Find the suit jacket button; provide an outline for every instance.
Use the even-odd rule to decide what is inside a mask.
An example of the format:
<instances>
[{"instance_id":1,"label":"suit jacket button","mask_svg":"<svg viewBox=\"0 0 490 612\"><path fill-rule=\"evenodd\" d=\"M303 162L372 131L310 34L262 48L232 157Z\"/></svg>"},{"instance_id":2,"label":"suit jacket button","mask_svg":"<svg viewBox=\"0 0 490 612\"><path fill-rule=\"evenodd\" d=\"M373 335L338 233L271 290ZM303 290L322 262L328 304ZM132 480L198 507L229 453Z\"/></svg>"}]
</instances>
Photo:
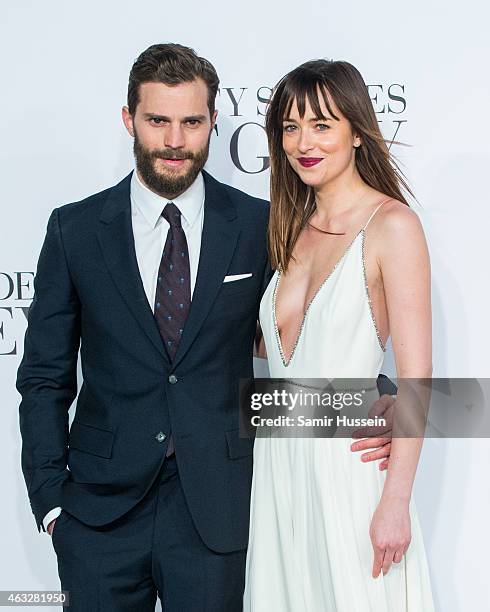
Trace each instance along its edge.
<instances>
[{"instance_id":1,"label":"suit jacket button","mask_svg":"<svg viewBox=\"0 0 490 612\"><path fill-rule=\"evenodd\" d=\"M178 378L173 374L171 374L168 378L168 382L171 384L175 384L178 380Z\"/></svg>"},{"instance_id":2,"label":"suit jacket button","mask_svg":"<svg viewBox=\"0 0 490 612\"><path fill-rule=\"evenodd\" d=\"M161 443L162 442L166 439L166 435L162 432L160 431L155 437L157 441Z\"/></svg>"}]
</instances>

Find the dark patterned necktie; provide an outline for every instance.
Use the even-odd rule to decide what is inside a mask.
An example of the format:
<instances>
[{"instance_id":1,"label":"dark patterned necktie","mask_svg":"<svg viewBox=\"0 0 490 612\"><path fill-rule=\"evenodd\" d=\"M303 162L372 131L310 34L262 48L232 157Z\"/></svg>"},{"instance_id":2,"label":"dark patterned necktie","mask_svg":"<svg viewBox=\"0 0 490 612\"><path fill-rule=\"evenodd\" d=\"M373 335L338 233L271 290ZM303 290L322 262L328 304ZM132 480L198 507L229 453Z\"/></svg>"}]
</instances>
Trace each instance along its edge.
<instances>
[{"instance_id":1,"label":"dark patterned necktie","mask_svg":"<svg viewBox=\"0 0 490 612\"><path fill-rule=\"evenodd\" d=\"M162 216L170 224L158 272L157 286L154 313L161 336L171 360L175 357L189 311L191 299L190 282L190 269L188 249L186 237L181 224L181 213L175 204L171 202L164 207Z\"/></svg>"}]
</instances>

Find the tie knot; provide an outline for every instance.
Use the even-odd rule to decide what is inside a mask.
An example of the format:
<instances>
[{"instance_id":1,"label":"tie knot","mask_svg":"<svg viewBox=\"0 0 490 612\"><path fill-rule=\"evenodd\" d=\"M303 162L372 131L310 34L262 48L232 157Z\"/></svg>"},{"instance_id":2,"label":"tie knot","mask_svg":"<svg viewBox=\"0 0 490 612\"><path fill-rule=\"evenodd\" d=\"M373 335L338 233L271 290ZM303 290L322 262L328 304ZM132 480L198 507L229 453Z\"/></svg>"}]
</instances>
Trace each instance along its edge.
<instances>
[{"instance_id":1,"label":"tie knot","mask_svg":"<svg viewBox=\"0 0 490 612\"><path fill-rule=\"evenodd\" d=\"M162 217L169 223L171 227L181 227L181 213L177 206L172 202L166 203L166 205L162 213Z\"/></svg>"}]
</instances>

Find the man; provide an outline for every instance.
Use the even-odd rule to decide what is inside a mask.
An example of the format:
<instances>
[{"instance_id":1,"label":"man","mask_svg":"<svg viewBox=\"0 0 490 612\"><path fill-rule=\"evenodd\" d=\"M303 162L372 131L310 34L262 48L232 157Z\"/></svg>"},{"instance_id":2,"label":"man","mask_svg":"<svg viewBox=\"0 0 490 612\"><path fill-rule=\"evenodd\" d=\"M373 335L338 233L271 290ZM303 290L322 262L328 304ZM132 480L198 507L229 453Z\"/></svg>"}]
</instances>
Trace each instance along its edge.
<instances>
[{"instance_id":1,"label":"man","mask_svg":"<svg viewBox=\"0 0 490 612\"><path fill-rule=\"evenodd\" d=\"M82 201L58 208L51 215L36 274L35 292L17 385L21 395L22 465L37 526L52 533L62 588L69 591L71 611L154 610L157 594L165 611L241 611L248 528L253 441L238 437L238 378L253 376L252 355L260 299L270 279L266 238L268 203L222 184L203 171L216 118L215 100L219 82L212 64L179 44L150 46L134 63L129 80L127 107L123 107L123 121L134 142L136 170L115 186ZM84 379L70 431L67 412L77 393L76 366L79 347Z\"/></svg>"}]
</instances>

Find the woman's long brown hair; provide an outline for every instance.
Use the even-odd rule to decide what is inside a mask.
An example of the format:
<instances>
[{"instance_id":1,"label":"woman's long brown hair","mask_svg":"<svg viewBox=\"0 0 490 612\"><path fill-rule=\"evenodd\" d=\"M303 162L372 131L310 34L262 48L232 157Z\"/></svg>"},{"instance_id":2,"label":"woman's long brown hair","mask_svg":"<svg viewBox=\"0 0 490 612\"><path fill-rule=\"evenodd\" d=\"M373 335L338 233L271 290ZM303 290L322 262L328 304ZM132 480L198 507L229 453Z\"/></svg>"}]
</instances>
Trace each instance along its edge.
<instances>
[{"instance_id":1,"label":"woman's long brown hair","mask_svg":"<svg viewBox=\"0 0 490 612\"><path fill-rule=\"evenodd\" d=\"M324 118L319 99L320 92L331 117L338 119L332 110L329 96L341 113L350 123L353 132L361 138L361 145L355 149L355 163L362 180L373 188L408 205L401 188L413 195L400 169L390 154L387 142L382 136L366 85L359 71L350 63L343 61L314 60L302 64L281 79L275 89L267 111L265 124L269 147L271 176L270 185L271 209L268 236L271 265L275 269L287 270L298 236L316 207L313 188L304 184L291 166L283 149L283 120L289 116L292 105L296 102L300 116L304 117L307 99L317 118Z\"/></svg>"}]
</instances>

